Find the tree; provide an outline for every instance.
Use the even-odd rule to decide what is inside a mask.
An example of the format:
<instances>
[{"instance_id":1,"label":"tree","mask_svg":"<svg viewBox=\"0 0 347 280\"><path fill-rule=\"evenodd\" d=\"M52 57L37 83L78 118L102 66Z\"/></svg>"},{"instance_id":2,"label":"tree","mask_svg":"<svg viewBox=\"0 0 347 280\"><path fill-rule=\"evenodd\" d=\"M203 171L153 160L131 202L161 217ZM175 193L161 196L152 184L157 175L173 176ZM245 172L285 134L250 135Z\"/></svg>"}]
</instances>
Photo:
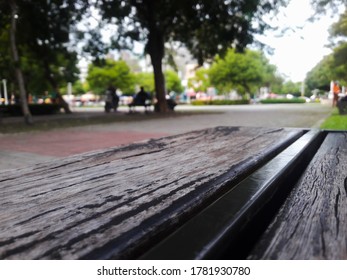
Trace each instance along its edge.
<instances>
[{"instance_id":1,"label":"tree","mask_svg":"<svg viewBox=\"0 0 347 280\"><path fill-rule=\"evenodd\" d=\"M310 91L317 89L324 91L330 91L330 82L333 80L337 80L347 83L347 66L346 62L347 58L347 9L340 16L339 20L331 26L330 33L330 38L332 43L332 53L329 55L324 57L306 76L306 85ZM343 1L336 0L334 1L329 1L317 0L312 2L314 3L318 12L325 12L328 6L332 11L336 10ZM320 9L324 7L324 10Z\"/></svg>"},{"instance_id":2,"label":"tree","mask_svg":"<svg viewBox=\"0 0 347 280\"><path fill-rule=\"evenodd\" d=\"M72 91L74 94L78 94L80 95L86 93L89 89L89 84L86 82L82 83L82 81L81 80L77 80L72 86Z\"/></svg>"},{"instance_id":3,"label":"tree","mask_svg":"<svg viewBox=\"0 0 347 280\"><path fill-rule=\"evenodd\" d=\"M77 22L79 21L86 10L88 1L84 0L75 1L69 0L55 0L47 1L42 0L38 1L23 1L22 6L22 33L23 43L27 45L32 53L36 56L36 60L40 62L46 79L56 93L59 101L63 106L66 113L71 113L69 107L60 94L59 90L62 80L66 82L74 82L77 78L78 72L76 66L77 54L71 50L69 43L71 34ZM67 63L64 66L63 62Z\"/></svg>"},{"instance_id":4,"label":"tree","mask_svg":"<svg viewBox=\"0 0 347 280\"><path fill-rule=\"evenodd\" d=\"M115 61L107 59L104 65L98 66L91 64L88 70L87 80L91 89L97 94L103 94L106 88L111 85L119 89L125 93L135 93L134 80L134 76L131 72L129 67L123 60Z\"/></svg>"},{"instance_id":5,"label":"tree","mask_svg":"<svg viewBox=\"0 0 347 280\"><path fill-rule=\"evenodd\" d=\"M238 53L233 49L229 49L229 50L224 58L216 57L215 61L212 65L209 72L211 83L213 85L217 88L219 92L228 92L233 89L242 94L249 93L251 94L257 91L258 87L266 85L269 86L270 79L270 75L274 75L274 71L275 67L270 65L269 63L262 53L255 51L247 50L243 53Z\"/></svg>"},{"instance_id":6,"label":"tree","mask_svg":"<svg viewBox=\"0 0 347 280\"><path fill-rule=\"evenodd\" d=\"M125 0L121 2L117 1L101 0L98 5L103 18L118 25L118 36L114 41L118 47L130 44L135 41L145 42L145 51L149 54L154 71L156 94L159 104L159 110L163 112L167 111L165 96L165 81L162 69L162 62L165 52L165 43L175 41L184 43L201 65L205 59L211 58L217 53L224 53L231 45L242 51L247 45L253 42L255 33L262 33L267 26L263 18L265 14L287 1L283 0L278 1L254 0L245 1L233 0L211 0L175 0Z\"/></svg>"},{"instance_id":7,"label":"tree","mask_svg":"<svg viewBox=\"0 0 347 280\"><path fill-rule=\"evenodd\" d=\"M17 4L15 0L12 0L8 3L10 4L11 12L10 38L10 43L12 55L13 62L16 76L19 88L22 110L24 117L25 123L29 124L33 123L32 117L30 112L27 100L27 96L25 88L24 80L22 70L20 65L20 61L18 52L16 36L17 32L17 26L18 8Z\"/></svg>"},{"instance_id":8,"label":"tree","mask_svg":"<svg viewBox=\"0 0 347 280\"><path fill-rule=\"evenodd\" d=\"M76 62L76 55L69 44L72 31L74 31L75 25L81 18L88 6L88 0L52 0L48 1L44 0L31 1L27 0L14 0L7 2L3 0L0 4L0 8L3 13L0 20L4 23L10 17L9 8L11 3L16 3L16 22L17 42L16 40L18 58L18 62L12 65L18 65L24 70L24 64L27 57L30 57L30 60L38 71L36 72L28 71L30 78L44 75L43 84L47 81L56 92L58 99L63 106L66 112L71 112L68 106L59 93L60 83L64 81L74 82L77 77L77 68L74 63ZM2 24L5 28L9 28L6 24ZM27 101L22 98L22 104ZM23 87L18 82L19 88Z\"/></svg>"},{"instance_id":9,"label":"tree","mask_svg":"<svg viewBox=\"0 0 347 280\"><path fill-rule=\"evenodd\" d=\"M189 79L188 84L189 87L194 89L197 93L199 91L206 92L207 90L210 86L211 85L209 75L209 70L202 67L201 66L195 73L195 77Z\"/></svg>"},{"instance_id":10,"label":"tree","mask_svg":"<svg viewBox=\"0 0 347 280\"><path fill-rule=\"evenodd\" d=\"M150 92L153 93L155 92L154 80L154 76L153 73L146 72L142 72L140 73L136 73L135 76L135 84L138 88L142 86L146 89L145 90Z\"/></svg>"},{"instance_id":11,"label":"tree","mask_svg":"<svg viewBox=\"0 0 347 280\"><path fill-rule=\"evenodd\" d=\"M316 12L316 14L315 16L322 14L326 14L327 12L331 12L338 13L339 10L342 5L346 6L346 1L344 0L311 0L311 4L314 8Z\"/></svg>"},{"instance_id":12,"label":"tree","mask_svg":"<svg viewBox=\"0 0 347 280\"><path fill-rule=\"evenodd\" d=\"M171 70L167 70L164 74L165 75L166 85L167 91L169 92L173 91L177 93L181 93L183 91L183 87L182 87L180 78L178 77L177 73Z\"/></svg>"},{"instance_id":13,"label":"tree","mask_svg":"<svg viewBox=\"0 0 347 280\"><path fill-rule=\"evenodd\" d=\"M330 64L331 68L332 68L330 72L332 72L334 76L334 79L338 79L347 82L347 65L346 63L347 55L347 11L346 9L340 16L339 21L332 25L330 32L331 39L337 38L337 43L335 43L335 47L333 48L333 52Z\"/></svg>"},{"instance_id":14,"label":"tree","mask_svg":"<svg viewBox=\"0 0 347 280\"><path fill-rule=\"evenodd\" d=\"M9 32L10 28L10 21L8 17L4 17L4 16L0 14L0 25L4 28L0 28L0 67L1 79L5 79L10 82L9 83L9 84L13 84L14 79L15 81L12 59L11 57L10 40ZM0 6L0 10L2 8L1 4Z\"/></svg>"},{"instance_id":15,"label":"tree","mask_svg":"<svg viewBox=\"0 0 347 280\"><path fill-rule=\"evenodd\" d=\"M333 66L334 62L334 58L332 54L331 55L325 56L312 70L307 73L306 77L305 82L310 92L311 91L317 89L318 89L322 91L329 91L330 87L330 81L336 79L335 75L333 72L334 68Z\"/></svg>"},{"instance_id":16,"label":"tree","mask_svg":"<svg viewBox=\"0 0 347 280\"><path fill-rule=\"evenodd\" d=\"M296 96L300 96L301 92L301 82L296 82L288 81L283 84L281 89L279 93L282 94L291 94Z\"/></svg>"},{"instance_id":17,"label":"tree","mask_svg":"<svg viewBox=\"0 0 347 280\"><path fill-rule=\"evenodd\" d=\"M136 73L135 76L135 86L138 87L142 86L148 91L152 93L156 92L155 91L154 78L154 74L152 73L146 72L142 72L140 73ZM164 72L165 79L166 83L166 87L168 92L173 91L179 93L183 91L183 88L181 84L181 81L178 76L177 73L171 70L169 70Z\"/></svg>"}]
</instances>

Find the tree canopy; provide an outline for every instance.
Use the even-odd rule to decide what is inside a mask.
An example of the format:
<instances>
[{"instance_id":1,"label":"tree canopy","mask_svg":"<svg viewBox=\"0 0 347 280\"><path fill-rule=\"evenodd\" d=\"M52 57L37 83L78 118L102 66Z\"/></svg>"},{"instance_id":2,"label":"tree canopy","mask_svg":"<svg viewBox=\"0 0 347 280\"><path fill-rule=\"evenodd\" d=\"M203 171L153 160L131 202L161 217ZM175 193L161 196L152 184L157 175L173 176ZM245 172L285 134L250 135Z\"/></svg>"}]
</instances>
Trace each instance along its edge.
<instances>
[{"instance_id":1,"label":"tree canopy","mask_svg":"<svg viewBox=\"0 0 347 280\"><path fill-rule=\"evenodd\" d=\"M115 86L123 92L123 94L133 95L135 93L136 89L142 86L149 92L155 92L154 83L154 78L153 73L133 73L130 68L124 60L115 61L110 59L106 59L103 65L90 64L88 70L87 81L90 89L94 91L97 94L104 94L105 88L110 85ZM164 71L166 86L168 92L173 91L180 93L183 91L180 78L178 77L177 73L171 70Z\"/></svg>"},{"instance_id":2,"label":"tree canopy","mask_svg":"<svg viewBox=\"0 0 347 280\"><path fill-rule=\"evenodd\" d=\"M88 0L53 0L49 1L43 0L32 1L20 0L0 1L0 22L2 27L0 34L2 42L9 41L10 38L12 52L11 65L5 72L14 68L18 82L16 83L21 93L21 104L26 108L26 99L27 91L34 92L41 89L37 81L41 80L41 87L48 83L53 90L57 92L58 98L63 105L66 112L71 112L59 93L59 89L61 81L68 82L73 82L78 78L77 57L76 53L72 49L70 43L71 35L74 29L75 25L81 18L88 6ZM2 45L0 47L6 61L11 56L7 46ZM5 74L10 80L14 81L13 74ZM23 78L18 79L20 71Z\"/></svg>"},{"instance_id":3,"label":"tree canopy","mask_svg":"<svg viewBox=\"0 0 347 280\"><path fill-rule=\"evenodd\" d=\"M285 0L276 1L256 0L241 1L237 0L217 0L213 1L207 0L178 0L174 1L168 0L125 0L120 3L116 1L100 0L98 6L104 18L118 26L118 30L113 41L117 47L131 46L134 41L140 41L145 43L145 50L150 56L154 71L156 92L159 103L160 111L166 111L165 91L165 83L162 68L162 61L165 51L165 43L172 41L182 42L201 65L205 59L213 58L216 53L223 54L231 46L242 51L246 46L254 41L254 34L263 32L268 25L264 20L264 15L280 6L285 4Z\"/></svg>"},{"instance_id":4,"label":"tree canopy","mask_svg":"<svg viewBox=\"0 0 347 280\"><path fill-rule=\"evenodd\" d=\"M206 92L207 90L211 85L209 74L209 69L207 69L202 67L198 69L197 69L195 73L195 77L189 79L188 84L189 87L192 88L197 92L199 91Z\"/></svg>"},{"instance_id":5,"label":"tree canopy","mask_svg":"<svg viewBox=\"0 0 347 280\"><path fill-rule=\"evenodd\" d=\"M337 13L341 6L346 6L346 1L344 0L311 0L311 4L312 6L318 14L324 14L328 12L333 12Z\"/></svg>"},{"instance_id":6,"label":"tree canopy","mask_svg":"<svg viewBox=\"0 0 347 280\"><path fill-rule=\"evenodd\" d=\"M347 82L347 66L346 62L347 58L347 10L340 15L339 21L334 24L331 29L331 35L332 39L337 38L337 42L333 50L333 58L331 64L333 68L334 79L338 79Z\"/></svg>"},{"instance_id":7,"label":"tree canopy","mask_svg":"<svg viewBox=\"0 0 347 280\"><path fill-rule=\"evenodd\" d=\"M271 81L275 80L276 68L270 64L263 54L257 51L247 50L243 53L238 53L233 49L229 49L229 50L224 58L218 57L212 65L209 74L211 82L220 92L228 92L233 89L242 94L249 93L253 93L257 91L260 86L271 86Z\"/></svg>"},{"instance_id":8,"label":"tree canopy","mask_svg":"<svg viewBox=\"0 0 347 280\"><path fill-rule=\"evenodd\" d=\"M104 65L98 66L91 64L88 69L88 73L87 80L91 89L98 94L103 94L108 86L113 86L119 89L125 93L132 93L135 91L134 82L134 76L129 67L123 60L115 61L109 59L106 60Z\"/></svg>"},{"instance_id":9,"label":"tree canopy","mask_svg":"<svg viewBox=\"0 0 347 280\"><path fill-rule=\"evenodd\" d=\"M310 91L317 89L327 91L329 90L330 82L332 80L338 80L343 83L347 83L347 66L346 62L347 58L347 10L341 14L339 19L336 23L331 26L330 35L331 39L333 42L332 49L332 53L323 58L307 75L306 79L306 83ZM335 5L340 4L341 1L327 1L326 5ZM323 6L323 0L318 2Z\"/></svg>"},{"instance_id":10,"label":"tree canopy","mask_svg":"<svg viewBox=\"0 0 347 280\"><path fill-rule=\"evenodd\" d=\"M329 55L325 57L307 74L306 79L306 83L310 91L311 90L318 89L326 91L329 90L330 82L330 81L334 79L333 69L334 69L333 65L334 61L333 55Z\"/></svg>"},{"instance_id":11,"label":"tree canopy","mask_svg":"<svg viewBox=\"0 0 347 280\"><path fill-rule=\"evenodd\" d=\"M167 91L168 93L172 91L177 93L181 93L183 90L184 89L181 84L181 80L175 71L169 70L168 70L164 72L164 73L166 84Z\"/></svg>"}]
</instances>

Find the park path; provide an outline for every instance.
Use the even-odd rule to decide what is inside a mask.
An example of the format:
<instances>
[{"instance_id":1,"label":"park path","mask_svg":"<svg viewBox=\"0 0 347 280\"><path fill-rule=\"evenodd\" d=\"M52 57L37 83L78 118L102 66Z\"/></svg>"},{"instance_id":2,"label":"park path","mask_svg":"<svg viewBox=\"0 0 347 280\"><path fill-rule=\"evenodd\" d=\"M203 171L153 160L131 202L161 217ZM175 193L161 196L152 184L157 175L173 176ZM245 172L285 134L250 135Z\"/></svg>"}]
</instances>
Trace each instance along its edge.
<instances>
[{"instance_id":1,"label":"park path","mask_svg":"<svg viewBox=\"0 0 347 280\"><path fill-rule=\"evenodd\" d=\"M263 105L198 107L190 106L179 106L177 110L205 111L203 114L195 114L178 117L154 118L147 119L145 113L141 121L118 122L69 128L38 132L7 134L0 134L0 170L12 169L26 166L47 160L51 160L82 153L136 142L152 138L156 138L195 130L218 126L243 126L266 127L296 127L305 128L318 127L321 121L325 119L331 112L331 107L317 104L293 104L289 105ZM82 109L91 116L100 114L100 109ZM76 111L75 117L81 113Z\"/></svg>"}]
</instances>

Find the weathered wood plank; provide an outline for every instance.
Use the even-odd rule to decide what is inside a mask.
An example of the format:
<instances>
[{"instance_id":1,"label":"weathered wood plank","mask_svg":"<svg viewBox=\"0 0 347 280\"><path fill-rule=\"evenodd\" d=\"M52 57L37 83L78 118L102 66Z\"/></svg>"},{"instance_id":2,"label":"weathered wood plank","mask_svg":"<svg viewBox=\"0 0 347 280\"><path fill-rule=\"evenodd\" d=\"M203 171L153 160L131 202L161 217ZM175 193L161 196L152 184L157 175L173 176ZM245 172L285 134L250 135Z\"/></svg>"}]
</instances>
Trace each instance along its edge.
<instances>
[{"instance_id":1,"label":"weathered wood plank","mask_svg":"<svg viewBox=\"0 0 347 280\"><path fill-rule=\"evenodd\" d=\"M270 226L261 239L251 255L249 259L347 259L347 137L347 133L329 133L322 145L306 170L302 178L295 187L291 194Z\"/></svg>"},{"instance_id":2,"label":"weathered wood plank","mask_svg":"<svg viewBox=\"0 0 347 280\"><path fill-rule=\"evenodd\" d=\"M35 259L130 258L137 249L150 243L162 233L175 226L202 205L207 200L226 187L228 183L237 181L269 157L295 140L301 135L302 131L294 129L250 128L236 128L220 127L160 139L68 158L20 170L16 172L0 173L0 259Z\"/></svg>"},{"instance_id":3,"label":"weathered wood plank","mask_svg":"<svg viewBox=\"0 0 347 280\"><path fill-rule=\"evenodd\" d=\"M306 166L323 140L323 135L318 131L310 131L254 172L197 214L162 241L142 255L140 259L222 259L229 258L244 259L254 244L260 233L265 230L271 220L269 216L274 216L293 185L289 182L296 182L300 176L303 166Z\"/></svg>"}]
</instances>

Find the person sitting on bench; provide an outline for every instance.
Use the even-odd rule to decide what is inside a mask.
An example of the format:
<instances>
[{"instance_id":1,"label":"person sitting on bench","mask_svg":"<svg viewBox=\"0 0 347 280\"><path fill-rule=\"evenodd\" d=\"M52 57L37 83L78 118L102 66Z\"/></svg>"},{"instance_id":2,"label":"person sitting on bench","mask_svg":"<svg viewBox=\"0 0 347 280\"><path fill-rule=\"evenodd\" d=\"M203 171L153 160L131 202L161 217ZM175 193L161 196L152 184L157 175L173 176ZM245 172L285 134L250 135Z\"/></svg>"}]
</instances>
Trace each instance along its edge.
<instances>
[{"instance_id":1,"label":"person sitting on bench","mask_svg":"<svg viewBox=\"0 0 347 280\"><path fill-rule=\"evenodd\" d=\"M140 91L136 94L133 100L129 105L129 109L131 112L131 108L137 106L144 106L145 108L146 113L147 111L147 106L150 106L150 103L147 103L147 100L150 100L150 96L145 90L144 92L144 87L140 87Z\"/></svg>"}]
</instances>

